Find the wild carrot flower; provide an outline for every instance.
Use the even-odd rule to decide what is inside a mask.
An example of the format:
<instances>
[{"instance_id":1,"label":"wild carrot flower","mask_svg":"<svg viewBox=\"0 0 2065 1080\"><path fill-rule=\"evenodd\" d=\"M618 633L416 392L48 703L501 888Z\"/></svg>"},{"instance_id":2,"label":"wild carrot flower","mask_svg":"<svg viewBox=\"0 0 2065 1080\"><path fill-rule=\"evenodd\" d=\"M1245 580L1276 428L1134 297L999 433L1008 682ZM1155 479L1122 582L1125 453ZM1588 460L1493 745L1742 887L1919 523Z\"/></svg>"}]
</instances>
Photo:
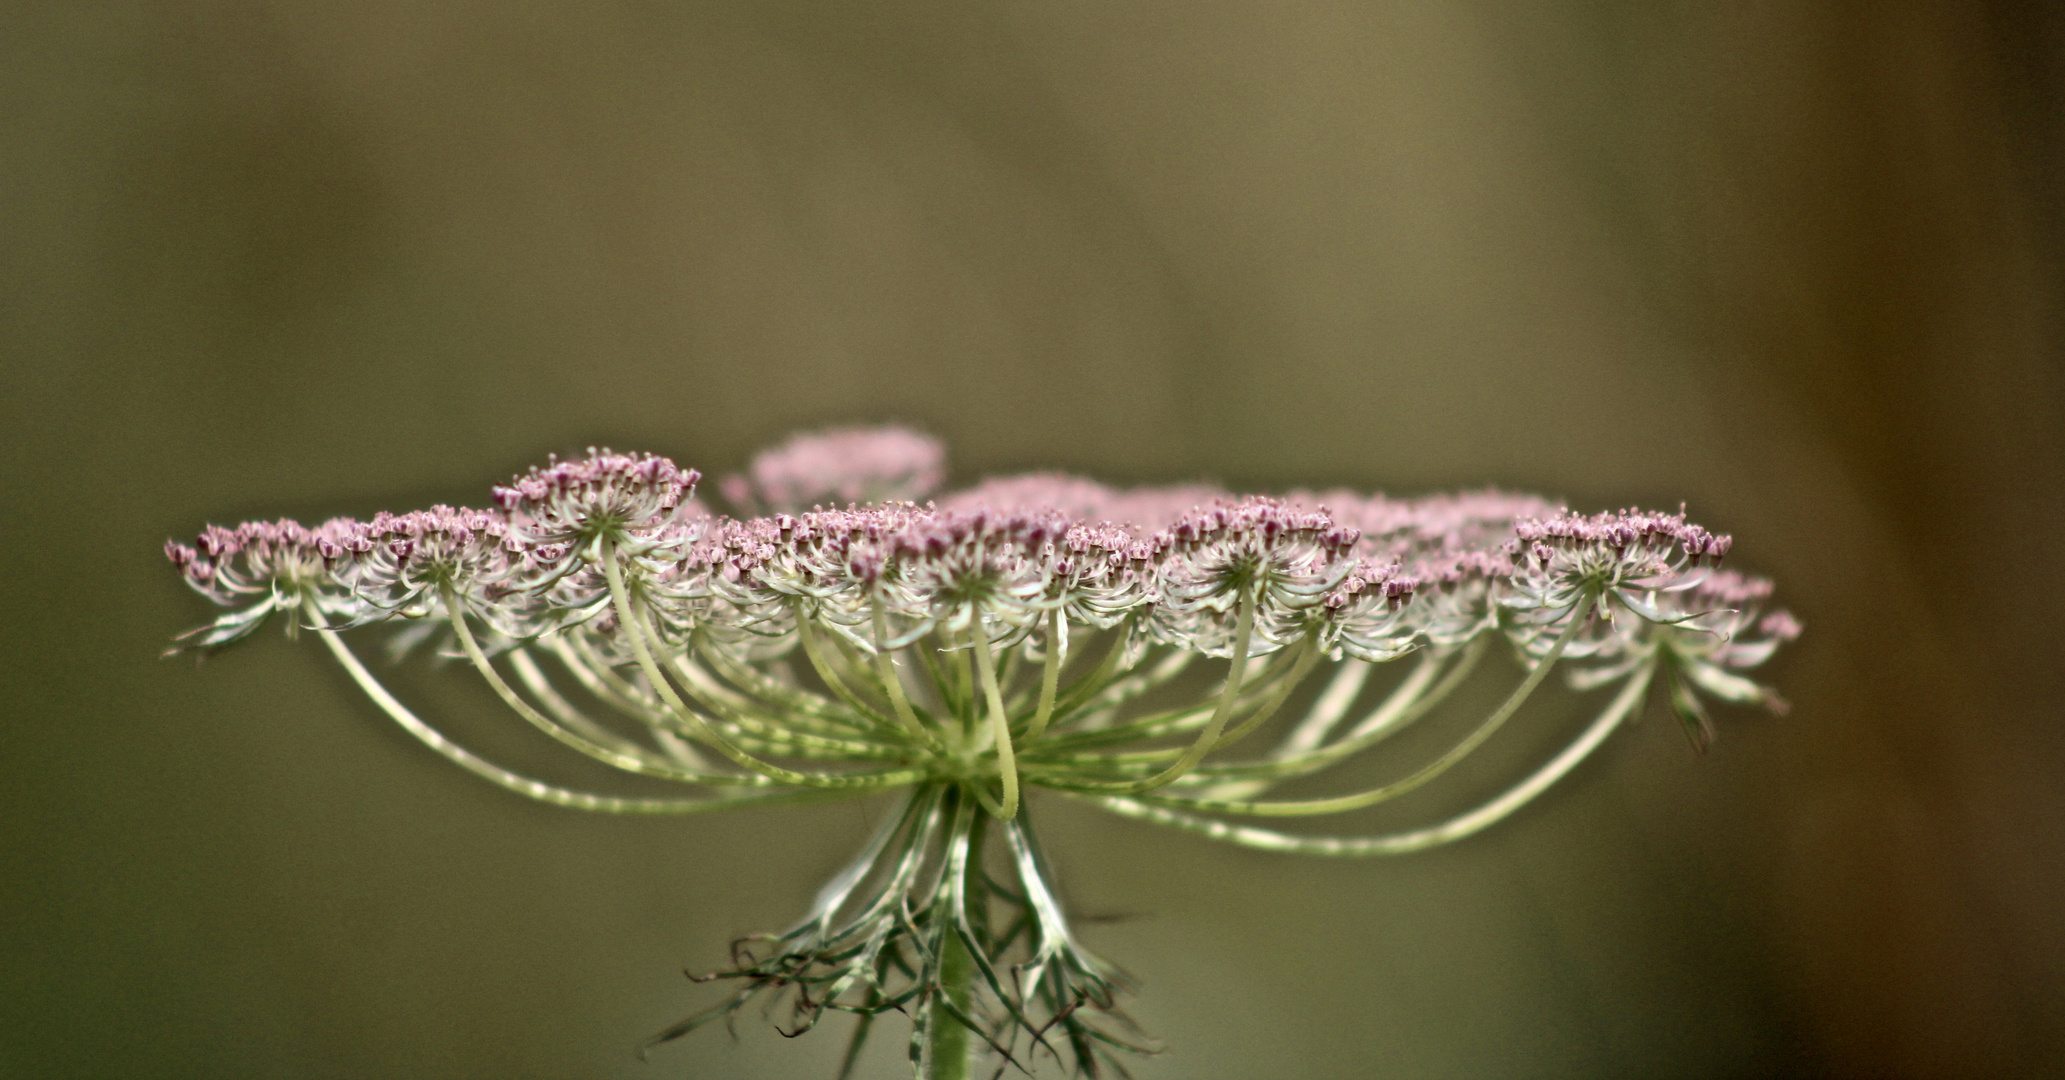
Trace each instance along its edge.
<instances>
[{"instance_id":1,"label":"wild carrot flower","mask_svg":"<svg viewBox=\"0 0 2065 1080\"><path fill-rule=\"evenodd\" d=\"M826 502L834 505L916 500L932 494L945 478L945 450L937 440L901 427L847 428L800 436L755 457L746 474L727 477L722 485L725 498L740 510L794 513Z\"/></svg>"},{"instance_id":2,"label":"wild carrot flower","mask_svg":"<svg viewBox=\"0 0 2065 1080\"><path fill-rule=\"evenodd\" d=\"M1768 609L1770 582L1715 567L1732 542L1675 515L1634 510L1583 516L1536 497L1492 492L1402 500L1343 491L1238 497L1204 486L1123 490L1055 473L992 480L919 506L944 475L938 443L893 427L798 438L761 457L724 492L748 517L715 516L693 498L699 474L660 457L600 451L536 468L493 490L489 509L444 508L303 527L289 520L214 527L166 552L187 583L229 612L181 639L181 649L224 648L275 616L313 630L377 706L439 754L505 789L562 806L619 813L696 813L755 803L901 791L899 807L789 931L736 944L725 999L654 1037L672 1040L765 994L786 997L792 1034L837 1011L858 1016L847 1067L879 1016L896 1011L912 1020L911 1061L919 1076L964 1077L977 1050L1030 1071L1047 1058L1092 1075L1146 1044L1117 1007L1128 980L1076 942L1052 887L1024 795L1037 787L1133 817L1264 850L1343 856L1392 855L1462 839L1501 820L1566 775L1641 707L1656 682L1699 749L1714 735L1705 699L1783 709L1781 698L1745 675L1800 632L1789 613ZM465 657L517 716L566 747L635 775L689 786L688 798L583 792L516 775L458 746L387 691L340 633L392 622ZM1332 814L1398 798L1432 781L1495 735L1557 666L1578 691L1613 691L1592 724L1570 745L1498 796L1463 814L1398 833L1343 838L1280 832L1240 820ZM1357 757L1433 711L1502 641L1523 669L1517 687L1438 755L1373 788L1308 799L1270 797L1275 786ZM1375 667L1402 658L1410 670L1382 681Z\"/></svg>"}]
</instances>

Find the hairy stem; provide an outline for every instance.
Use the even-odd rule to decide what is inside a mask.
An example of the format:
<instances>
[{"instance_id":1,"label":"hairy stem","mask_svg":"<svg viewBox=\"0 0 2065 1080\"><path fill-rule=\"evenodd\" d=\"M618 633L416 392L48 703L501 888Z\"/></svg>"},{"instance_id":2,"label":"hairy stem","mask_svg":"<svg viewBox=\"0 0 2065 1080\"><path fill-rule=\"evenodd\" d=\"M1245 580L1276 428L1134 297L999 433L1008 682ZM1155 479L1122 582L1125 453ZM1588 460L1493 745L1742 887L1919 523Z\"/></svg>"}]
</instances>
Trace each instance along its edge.
<instances>
[{"instance_id":1,"label":"hairy stem","mask_svg":"<svg viewBox=\"0 0 2065 1080\"><path fill-rule=\"evenodd\" d=\"M944 935L938 998L933 1005L928 1029L927 1080L966 1080L970 1074L971 1032L954 1014L955 1010L966 1016L970 1005L974 966L973 960L957 934L949 932Z\"/></svg>"}]
</instances>

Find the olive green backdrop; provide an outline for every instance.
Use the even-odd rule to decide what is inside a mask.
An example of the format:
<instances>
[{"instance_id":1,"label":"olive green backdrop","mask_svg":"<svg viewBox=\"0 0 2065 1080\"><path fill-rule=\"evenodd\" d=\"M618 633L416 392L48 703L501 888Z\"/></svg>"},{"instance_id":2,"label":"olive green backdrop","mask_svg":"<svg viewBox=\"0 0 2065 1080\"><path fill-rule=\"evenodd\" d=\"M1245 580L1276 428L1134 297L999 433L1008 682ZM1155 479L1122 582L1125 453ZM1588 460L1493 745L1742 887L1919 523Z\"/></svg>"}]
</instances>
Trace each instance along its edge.
<instances>
[{"instance_id":1,"label":"olive green backdrop","mask_svg":"<svg viewBox=\"0 0 2065 1080\"><path fill-rule=\"evenodd\" d=\"M717 965L732 936L782 926L865 835L875 803L629 822L529 805L449 768L374 713L314 647L268 634L203 666L156 659L169 636L209 615L163 564L158 545L208 522L466 502L542 455L595 442L666 453L716 475L801 425L898 418L947 438L957 478L1042 465L1127 481L1209 478L1260 488L1345 483L1404 493L1489 482L1565 495L1580 507L1677 504L1736 538L1735 566L1774 575L1809 633L1771 672L1797 704L1787 719L1732 713L1705 761L1654 716L1519 817L1456 848L1385 862L1273 858L1037 800L1065 889L1091 943L1141 977L1134 1015L1172 1046L1141 1077L1990 1076L2065 1072L2065 685L2060 360L2061 20L2039 6L1814 0L1760 3L424 3L0 3L0 928L0 1075L27 1077L829 1077L844 1026L787 1044L751 1017L636 1061L638 1041L713 996L678 973ZM597 779L515 729L472 681L410 668L398 686L504 760L571 780ZM1553 700L1507 743L1509 768L1575 716ZM1348 823L1373 828L1439 812L1439 796ZM894 1025L869 1075L900 1075Z\"/></svg>"}]
</instances>

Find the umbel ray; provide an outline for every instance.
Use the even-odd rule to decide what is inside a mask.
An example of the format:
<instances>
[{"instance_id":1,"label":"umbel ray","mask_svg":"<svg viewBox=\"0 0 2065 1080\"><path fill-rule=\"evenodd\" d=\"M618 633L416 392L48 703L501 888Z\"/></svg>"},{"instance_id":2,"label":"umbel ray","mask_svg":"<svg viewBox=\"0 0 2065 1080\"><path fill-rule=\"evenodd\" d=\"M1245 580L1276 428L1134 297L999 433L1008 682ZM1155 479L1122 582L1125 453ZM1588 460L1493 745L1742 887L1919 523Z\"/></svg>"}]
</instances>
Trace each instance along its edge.
<instances>
[{"instance_id":1,"label":"umbel ray","mask_svg":"<svg viewBox=\"0 0 2065 1080\"><path fill-rule=\"evenodd\" d=\"M493 491L489 507L210 528L167 552L189 585L229 610L178 647L212 652L247 636L273 616L313 633L382 711L434 751L487 782L560 807L621 814L695 814L748 805L901 792L876 835L787 932L739 941L718 1003L653 1037L664 1043L759 1000L786 1003L783 1031L796 1035L835 1011L857 1016L845 1068L886 1013L907 1018L913 1072L937 1080L1052 1064L1095 1076L1149 1045L1117 1006L1128 980L1072 937L1024 801L1035 786L1134 818L1265 851L1334 856L1397 855L1463 839L1507 817L1569 773L1654 696L1666 699L1698 749L1713 737L1706 700L1783 708L1780 698L1744 675L1800 631L1787 612L1766 609L1771 583L1717 567L1732 542L1674 514L1628 510L1582 516L1543 499L1491 491L1403 500L1343 491L1248 497L1200 486L1122 490L1055 473L995 479L931 500L945 472L938 443L892 427L794 438L719 485L735 517L696 499L697 473L660 457L600 451L535 468ZM398 625L403 640L464 660L520 719L573 752L690 793L665 796L583 792L513 773L458 745L387 690L344 635ZM1553 671L1601 700L1596 718L1567 746L1479 807L1405 831L1370 836L1316 836L1264 823L1371 807L1433 783L1498 733ZM1488 714L1463 721L1438 755L1404 763L1377 787L1317 797L1281 798L1274 789L1358 758L1432 713L1463 684L1517 663L1518 683ZM1403 677L1373 680L1375 666L1395 661Z\"/></svg>"}]
</instances>

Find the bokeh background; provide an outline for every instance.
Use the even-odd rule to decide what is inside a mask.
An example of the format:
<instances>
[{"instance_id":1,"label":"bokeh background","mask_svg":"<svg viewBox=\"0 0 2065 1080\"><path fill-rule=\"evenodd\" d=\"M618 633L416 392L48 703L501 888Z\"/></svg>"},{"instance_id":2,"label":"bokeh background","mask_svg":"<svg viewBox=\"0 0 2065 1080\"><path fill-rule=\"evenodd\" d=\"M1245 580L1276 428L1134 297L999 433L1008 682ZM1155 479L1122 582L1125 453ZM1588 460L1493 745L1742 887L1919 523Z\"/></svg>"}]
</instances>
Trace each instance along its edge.
<instances>
[{"instance_id":1,"label":"bokeh background","mask_svg":"<svg viewBox=\"0 0 2065 1080\"><path fill-rule=\"evenodd\" d=\"M2065 1073L2064 395L2061 390L2065 17L2040 3L1160 2L151 3L0 4L0 712L0 1075L27 1077L829 1077L842 1026L787 1044L752 1019L635 1060L638 1041L713 997L678 974L718 964L731 937L784 924L868 831L874 803L631 822L524 804L436 760L360 701L315 647L266 636L202 666L156 658L169 636L209 615L163 565L158 546L207 522L465 502L544 454L599 442L666 453L718 475L798 427L902 419L948 439L956 475L1059 466L1122 482L1208 478L1266 489L1345 483L1403 494L1488 482L1566 496L1582 508L1688 502L1697 521L1737 534L1734 565L1773 575L1809 633L1771 672L1797 706L1788 718L1732 713L1704 761L1653 717L1519 817L1459 847L1388 862L1307 862L1222 847L1049 800L1036 805L1088 942L1141 977L1133 1015L1171 1045L1140 1077L2049 1076ZM513 727L472 683L410 668L397 683L480 747L563 779L592 779ZM1552 700L1508 747L1510 768L1577 714ZM1439 798L1343 824L1374 828L1439 812ZM867 1058L871 1076L900 1076L895 1033Z\"/></svg>"}]
</instances>

